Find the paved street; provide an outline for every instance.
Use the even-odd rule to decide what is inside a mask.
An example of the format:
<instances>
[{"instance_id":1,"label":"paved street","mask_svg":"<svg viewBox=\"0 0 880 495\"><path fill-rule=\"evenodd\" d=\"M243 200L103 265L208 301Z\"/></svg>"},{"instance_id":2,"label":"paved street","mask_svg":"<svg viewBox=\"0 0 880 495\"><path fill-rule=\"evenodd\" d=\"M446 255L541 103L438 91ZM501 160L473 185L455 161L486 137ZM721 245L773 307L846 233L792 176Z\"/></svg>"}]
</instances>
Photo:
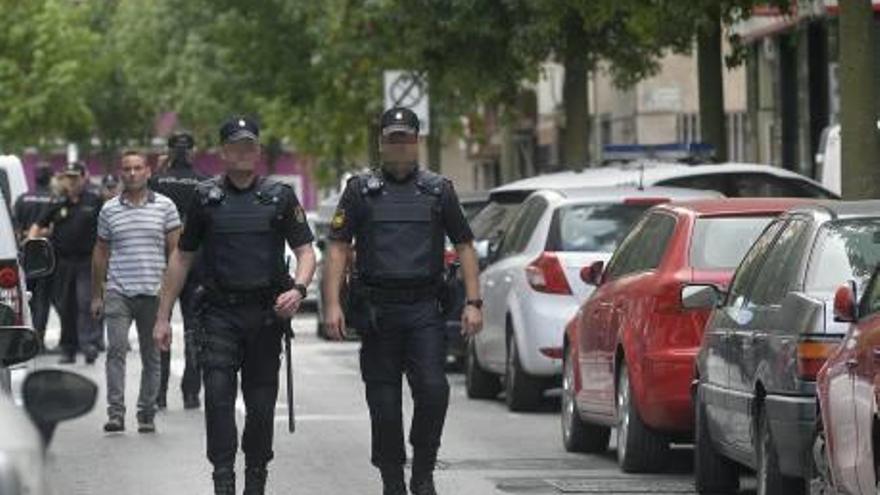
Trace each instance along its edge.
<instances>
[{"instance_id":1,"label":"paved street","mask_svg":"<svg viewBox=\"0 0 880 495\"><path fill-rule=\"evenodd\" d=\"M545 412L530 414L510 414L501 402L470 401L465 396L463 375L450 374L453 393L437 481L440 493L461 495L583 493L692 493L690 449L676 449L672 474L657 476L625 476L617 469L613 450L602 456L575 455L564 452L559 439L557 401L548 398ZM368 462L369 425L357 363L358 343L326 343L313 336L314 316L306 315L297 320L298 336L295 355L298 431L294 436L287 434L283 387L277 411L275 457L272 467L268 493L333 494L369 494L382 492L374 471ZM101 386L101 397L92 414L60 427L52 444L50 474L56 494L73 495L137 494L193 495L210 494L210 467L203 455L205 441L201 411L183 411L179 393L169 393L169 409L157 418L158 435L138 435L133 411L139 365L136 347L129 356L127 433L107 436L101 429L105 417L103 361L91 368L81 363L72 368L94 378ZM171 390L177 392L182 365L182 351L176 344ZM52 364L56 356L41 357L42 364ZM175 335L175 344L181 343L181 335Z\"/></svg>"}]
</instances>

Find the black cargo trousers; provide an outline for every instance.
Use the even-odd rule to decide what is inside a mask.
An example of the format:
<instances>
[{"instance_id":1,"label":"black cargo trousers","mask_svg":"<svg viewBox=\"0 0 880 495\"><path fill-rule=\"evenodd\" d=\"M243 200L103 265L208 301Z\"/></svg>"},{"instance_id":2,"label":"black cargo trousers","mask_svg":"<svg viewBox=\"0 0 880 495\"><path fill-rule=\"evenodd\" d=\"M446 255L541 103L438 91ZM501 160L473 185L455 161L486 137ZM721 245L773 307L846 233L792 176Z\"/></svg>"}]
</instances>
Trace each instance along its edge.
<instances>
[{"instance_id":1,"label":"black cargo trousers","mask_svg":"<svg viewBox=\"0 0 880 495\"><path fill-rule=\"evenodd\" d=\"M240 302L213 296L209 292L204 295L200 311L202 325L199 334L199 356L204 384L207 443L207 457L216 469L233 468L238 444L238 435L235 412L239 371L241 375L241 387L245 408L245 424L241 442L247 467L263 468L273 457L274 416L279 386L280 356L284 322L274 315L272 298L261 301L252 300Z\"/></svg>"},{"instance_id":2,"label":"black cargo trousers","mask_svg":"<svg viewBox=\"0 0 880 495\"><path fill-rule=\"evenodd\" d=\"M414 409L409 439L413 449L413 469L433 470L440 444L449 400L449 387L445 372L447 341L444 317L436 298L407 302L371 302L373 325L362 333L360 362L371 419L372 441L372 463L381 470L400 468L406 461L404 440L402 406L402 376L406 375L412 394Z\"/></svg>"}]
</instances>

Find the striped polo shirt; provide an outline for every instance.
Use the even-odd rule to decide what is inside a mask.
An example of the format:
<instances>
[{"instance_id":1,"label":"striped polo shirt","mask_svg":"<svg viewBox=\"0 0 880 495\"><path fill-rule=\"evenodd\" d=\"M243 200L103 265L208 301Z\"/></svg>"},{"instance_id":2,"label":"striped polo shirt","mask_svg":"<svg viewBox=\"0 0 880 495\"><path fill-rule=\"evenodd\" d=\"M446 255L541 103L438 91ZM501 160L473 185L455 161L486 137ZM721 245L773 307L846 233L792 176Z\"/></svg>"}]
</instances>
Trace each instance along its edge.
<instances>
[{"instance_id":1,"label":"striped polo shirt","mask_svg":"<svg viewBox=\"0 0 880 495\"><path fill-rule=\"evenodd\" d=\"M153 296L158 294L166 264L166 234L182 225L175 205L169 198L149 190L146 202L141 205L134 205L121 194L105 203L99 214L97 234L100 238L109 244L110 254L107 281L107 290L116 292L126 296L147 295Z\"/></svg>"}]
</instances>

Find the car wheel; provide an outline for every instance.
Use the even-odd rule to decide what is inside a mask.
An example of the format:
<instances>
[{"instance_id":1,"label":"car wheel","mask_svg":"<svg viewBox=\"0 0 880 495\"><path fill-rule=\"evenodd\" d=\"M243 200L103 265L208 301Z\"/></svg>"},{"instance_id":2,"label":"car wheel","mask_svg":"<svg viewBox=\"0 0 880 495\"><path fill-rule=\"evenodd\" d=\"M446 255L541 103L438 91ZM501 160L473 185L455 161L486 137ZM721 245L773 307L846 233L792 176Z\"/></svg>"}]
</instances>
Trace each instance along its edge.
<instances>
[{"instance_id":1,"label":"car wheel","mask_svg":"<svg viewBox=\"0 0 880 495\"><path fill-rule=\"evenodd\" d=\"M633 395L626 364L622 362L617 385L617 451L618 463L623 471L629 473L650 472L659 471L663 467L669 447L668 439L643 424L633 399Z\"/></svg>"},{"instance_id":2,"label":"car wheel","mask_svg":"<svg viewBox=\"0 0 880 495\"><path fill-rule=\"evenodd\" d=\"M597 453L607 451L610 435L610 428L591 424L581 419L576 402L574 355L573 350L567 350L564 360L562 405L561 422L564 447L570 452L578 452Z\"/></svg>"},{"instance_id":3,"label":"car wheel","mask_svg":"<svg viewBox=\"0 0 880 495\"><path fill-rule=\"evenodd\" d=\"M469 398L474 399L495 399L501 390L500 378L496 375L485 370L480 365L476 353L474 338L470 338L467 345L465 368L466 391Z\"/></svg>"},{"instance_id":4,"label":"car wheel","mask_svg":"<svg viewBox=\"0 0 880 495\"><path fill-rule=\"evenodd\" d=\"M505 379L506 402L509 410L517 412L536 410L543 400L544 381L530 375L522 368L515 336L511 332L508 338L508 352Z\"/></svg>"},{"instance_id":5,"label":"car wheel","mask_svg":"<svg viewBox=\"0 0 880 495\"><path fill-rule=\"evenodd\" d=\"M782 475L779 466L778 458L766 414L759 410L756 432L756 443L755 448L757 469L756 473L757 495L775 495L779 494L794 495L800 495L805 493L805 485L802 479L786 477Z\"/></svg>"},{"instance_id":6,"label":"car wheel","mask_svg":"<svg viewBox=\"0 0 880 495\"><path fill-rule=\"evenodd\" d=\"M697 492L703 494L722 494L735 493L739 488L739 474L737 466L733 461L725 457L716 450L710 436L706 414L706 406L697 393L694 399L695 407L695 446L694 450L695 482Z\"/></svg>"},{"instance_id":7,"label":"car wheel","mask_svg":"<svg viewBox=\"0 0 880 495\"><path fill-rule=\"evenodd\" d=\"M816 423L816 429L814 433L814 437L809 475L806 482L808 483L807 492L811 495L834 495L838 493L833 487L827 460L827 442L821 417L821 413L819 413Z\"/></svg>"}]
</instances>

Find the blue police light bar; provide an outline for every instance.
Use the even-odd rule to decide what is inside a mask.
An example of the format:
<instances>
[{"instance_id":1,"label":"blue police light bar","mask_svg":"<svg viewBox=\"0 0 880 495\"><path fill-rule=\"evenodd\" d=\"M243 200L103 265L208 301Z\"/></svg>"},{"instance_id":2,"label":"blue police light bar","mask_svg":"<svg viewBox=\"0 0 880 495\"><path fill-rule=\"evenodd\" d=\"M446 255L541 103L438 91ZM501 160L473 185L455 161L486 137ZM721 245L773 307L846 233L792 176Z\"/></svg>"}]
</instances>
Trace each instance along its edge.
<instances>
[{"instance_id":1,"label":"blue police light bar","mask_svg":"<svg viewBox=\"0 0 880 495\"><path fill-rule=\"evenodd\" d=\"M715 151L713 146L705 143L668 143L664 144L644 145L607 145L603 146L602 162L623 162L647 159L667 161L698 162L704 162L711 161Z\"/></svg>"}]
</instances>

